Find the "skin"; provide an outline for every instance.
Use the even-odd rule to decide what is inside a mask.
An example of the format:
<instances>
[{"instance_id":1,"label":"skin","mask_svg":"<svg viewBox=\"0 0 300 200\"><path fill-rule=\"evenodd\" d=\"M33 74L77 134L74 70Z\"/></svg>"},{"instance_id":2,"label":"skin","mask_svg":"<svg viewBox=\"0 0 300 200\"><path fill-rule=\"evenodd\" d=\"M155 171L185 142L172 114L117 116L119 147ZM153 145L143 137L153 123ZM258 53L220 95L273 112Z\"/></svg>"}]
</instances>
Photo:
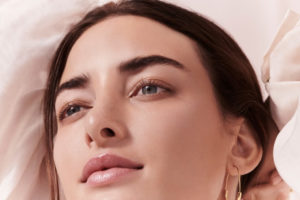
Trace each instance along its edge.
<instances>
[{"instance_id":1,"label":"skin","mask_svg":"<svg viewBox=\"0 0 300 200\"><path fill-rule=\"evenodd\" d=\"M173 30L159 23L146 18L134 16L120 16L107 19L95 25L86 31L76 42L71 51L61 80L61 84L84 73L89 77L89 82L84 87L62 91L58 96L55 104L57 117L66 105L73 104L80 106L78 111L58 122L58 129L54 144L54 160L63 190L67 199L74 200L81 199L94 200L98 199L113 200L148 200L184 199L188 200L201 199L222 200L226 174L229 174L228 187L230 191L229 199L235 199L237 180L237 165L241 175L251 172L260 161L262 150L257 146L249 129L243 119L232 117L224 118L220 111L217 101L213 92L213 87L197 53L194 42L184 35ZM103 153L112 153L143 164L144 168L130 177L103 187L90 187L80 182L81 173L88 160ZM185 69L180 69L170 65L155 64L135 73L120 73L118 68L120 63L136 57L151 55L160 55L177 61L183 65ZM149 94L143 94L141 88L135 88L136 84L144 79L152 79L159 80L163 85L157 87L157 92ZM112 137L108 137L102 132L104 128L111 128L116 134ZM136 91L136 95L127 97L132 91ZM165 89L167 85L172 92Z\"/></svg>"},{"instance_id":2,"label":"skin","mask_svg":"<svg viewBox=\"0 0 300 200\"><path fill-rule=\"evenodd\" d=\"M257 178L253 179L248 190L243 196L243 200L263 200L267 199L282 200L289 200L290 189L288 185L284 182L276 170L273 158L273 147L278 131L273 129L270 134L270 140L269 140L266 152L265 151L266 156L257 175Z\"/></svg>"}]
</instances>

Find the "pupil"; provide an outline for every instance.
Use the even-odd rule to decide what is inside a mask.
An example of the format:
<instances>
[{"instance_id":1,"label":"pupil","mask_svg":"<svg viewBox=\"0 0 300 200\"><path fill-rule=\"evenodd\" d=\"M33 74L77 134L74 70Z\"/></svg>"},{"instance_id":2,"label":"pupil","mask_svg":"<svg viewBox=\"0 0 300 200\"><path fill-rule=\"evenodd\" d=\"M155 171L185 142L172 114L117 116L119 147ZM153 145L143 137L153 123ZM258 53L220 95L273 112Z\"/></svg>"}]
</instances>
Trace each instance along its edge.
<instances>
[{"instance_id":1,"label":"pupil","mask_svg":"<svg viewBox=\"0 0 300 200\"><path fill-rule=\"evenodd\" d=\"M146 86L142 88L143 95L144 94L150 94L158 92L157 91L157 87L155 86Z\"/></svg>"},{"instance_id":2,"label":"pupil","mask_svg":"<svg viewBox=\"0 0 300 200\"><path fill-rule=\"evenodd\" d=\"M80 111L80 107L78 106L74 106L70 107L71 108L67 111L67 115L69 116L79 111Z\"/></svg>"}]
</instances>

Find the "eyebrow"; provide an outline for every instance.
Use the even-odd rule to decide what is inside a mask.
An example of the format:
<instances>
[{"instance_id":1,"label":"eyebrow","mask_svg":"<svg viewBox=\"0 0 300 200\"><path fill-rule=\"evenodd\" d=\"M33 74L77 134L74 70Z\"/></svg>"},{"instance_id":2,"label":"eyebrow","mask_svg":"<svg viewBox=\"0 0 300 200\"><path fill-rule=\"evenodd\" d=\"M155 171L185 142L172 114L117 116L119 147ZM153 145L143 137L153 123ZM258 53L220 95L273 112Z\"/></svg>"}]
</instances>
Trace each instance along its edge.
<instances>
[{"instance_id":1,"label":"eyebrow","mask_svg":"<svg viewBox=\"0 0 300 200\"><path fill-rule=\"evenodd\" d=\"M88 75L86 74L82 74L80 75L75 77L61 84L58 88L56 93L56 97L61 93L66 90L82 88L85 88L87 84L88 84L90 79Z\"/></svg>"},{"instance_id":2,"label":"eyebrow","mask_svg":"<svg viewBox=\"0 0 300 200\"><path fill-rule=\"evenodd\" d=\"M140 72L146 68L151 66L158 65L158 64L171 66L182 70L187 70L187 69L184 65L177 61L173 59L159 55L149 55L151 56L137 57L124 62L121 62L118 68L120 73L135 73ZM86 74L82 74L80 75L75 77L61 84L58 88L56 93L56 97L61 93L66 90L85 88L88 84L90 80L89 76Z\"/></svg>"},{"instance_id":3,"label":"eyebrow","mask_svg":"<svg viewBox=\"0 0 300 200\"><path fill-rule=\"evenodd\" d=\"M127 72L137 72L142 70L146 68L147 67L160 64L165 65L169 65L179 69L186 70L186 69L183 64L173 59L159 55L153 55L149 56L141 57L136 57L125 62L122 62L119 67L119 71L122 73Z\"/></svg>"}]
</instances>

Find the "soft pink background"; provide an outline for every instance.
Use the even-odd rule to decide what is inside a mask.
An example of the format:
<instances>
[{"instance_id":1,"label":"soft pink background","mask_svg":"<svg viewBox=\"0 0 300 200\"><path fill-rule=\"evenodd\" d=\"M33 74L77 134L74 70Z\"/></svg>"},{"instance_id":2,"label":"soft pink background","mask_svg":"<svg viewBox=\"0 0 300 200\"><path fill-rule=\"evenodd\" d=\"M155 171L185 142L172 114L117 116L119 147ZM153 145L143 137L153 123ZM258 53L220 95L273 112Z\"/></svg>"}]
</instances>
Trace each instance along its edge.
<instances>
[{"instance_id":1,"label":"soft pink background","mask_svg":"<svg viewBox=\"0 0 300 200\"><path fill-rule=\"evenodd\" d=\"M290 9L300 13L300 0L220 0L166 0L196 11L206 16L222 27L233 36L233 37L239 44L247 55L254 67L259 78L260 78L260 69L264 55L273 39L278 28L283 19L287 10Z\"/></svg>"}]
</instances>

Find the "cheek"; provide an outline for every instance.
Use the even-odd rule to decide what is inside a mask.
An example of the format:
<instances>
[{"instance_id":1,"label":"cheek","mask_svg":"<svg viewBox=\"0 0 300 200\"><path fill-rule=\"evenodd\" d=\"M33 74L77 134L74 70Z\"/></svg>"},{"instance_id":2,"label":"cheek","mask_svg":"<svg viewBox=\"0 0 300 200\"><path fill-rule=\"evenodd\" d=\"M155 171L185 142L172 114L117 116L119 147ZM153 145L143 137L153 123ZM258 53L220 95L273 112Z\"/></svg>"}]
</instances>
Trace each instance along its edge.
<instances>
[{"instance_id":1,"label":"cheek","mask_svg":"<svg viewBox=\"0 0 300 200\"><path fill-rule=\"evenodd\" d=\"M54 147L53 152L54 160L58 175L65 194L72 194L75 192L67 192L70 191L75 191L74 189L79 182L81 173L81 165L79 161L84 157L84 148L83 144L84 140L80 134L80 127L72 126L68 128L63 128L59 130L56 136L54 143Z\"/></svg>"},{"instance_id":2,"label":"cheek","mask_svg":"<svg viewBox=\"0 0 300 200\"><path fill-rule=\"evenodd\" d=\"M209 199L217 199L212 197L209 193L215 196L219 192L212 188L220 188L222 184L222 177L225 173L226 155L226 146L223 141L222 122L217 109L214 105L200 103L201 101L193 100L188 103L168 102L168 104L161 105L157 104L155 109L151 106L147 112L138 121L138 129L137 133L142 133L136 136L142 151L147 153L146 161L154 171L149 174L149 179L153 179L150 184L161 185L164 190L168 190L174 194L174 199L178 199L178 196L183 195L188 199L187 194L191 194L191 199L198 193L197 197ZM185 194L179 194L181 190Z\"/></svg>"}]
</instances>

